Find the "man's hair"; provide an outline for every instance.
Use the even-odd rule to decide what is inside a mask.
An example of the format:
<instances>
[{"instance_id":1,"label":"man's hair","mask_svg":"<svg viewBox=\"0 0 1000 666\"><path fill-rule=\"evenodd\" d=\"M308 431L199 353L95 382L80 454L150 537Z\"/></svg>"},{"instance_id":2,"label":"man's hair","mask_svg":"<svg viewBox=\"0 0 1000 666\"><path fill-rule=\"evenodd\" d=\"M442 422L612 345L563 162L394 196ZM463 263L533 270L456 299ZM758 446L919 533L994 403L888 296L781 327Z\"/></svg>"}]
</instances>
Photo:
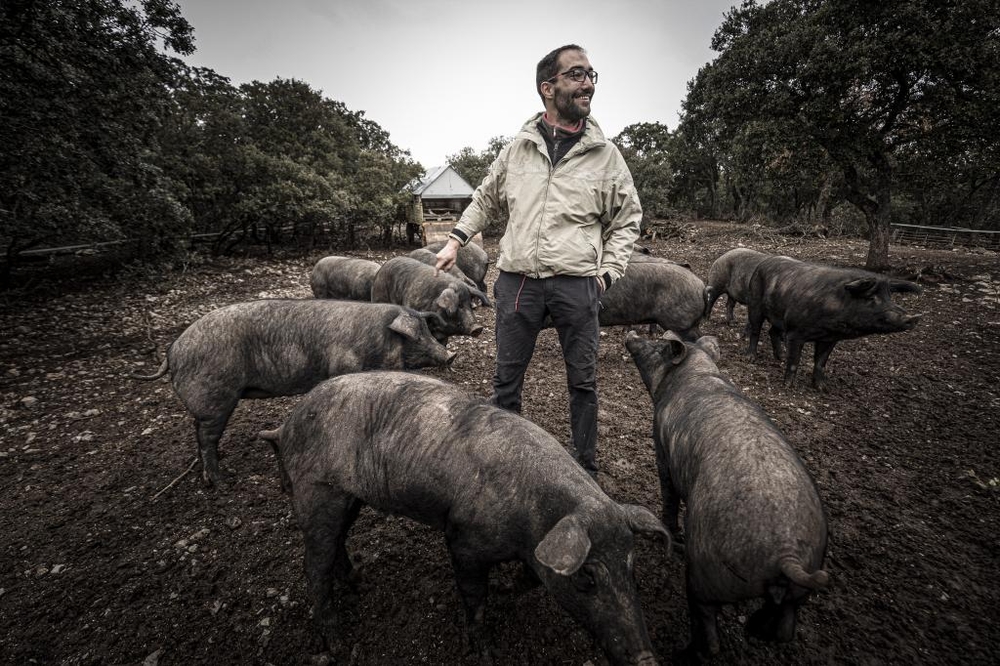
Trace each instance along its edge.
<instances>
[{"instance_id":1,"label":"man's hair","mask_svg":"<svg viewBox=\"0 0 1000 666\"><path fill-rule=\"evenodd\" d=\"M536 90L544 102L544 98L541 93L541 84L557 75L559 71L558 59L562 52L569 50L574 50L585 54L586 50L575 44L569 44L560 47L550 52L539 61L536 68Z\"/></svg>"}]
</instances>

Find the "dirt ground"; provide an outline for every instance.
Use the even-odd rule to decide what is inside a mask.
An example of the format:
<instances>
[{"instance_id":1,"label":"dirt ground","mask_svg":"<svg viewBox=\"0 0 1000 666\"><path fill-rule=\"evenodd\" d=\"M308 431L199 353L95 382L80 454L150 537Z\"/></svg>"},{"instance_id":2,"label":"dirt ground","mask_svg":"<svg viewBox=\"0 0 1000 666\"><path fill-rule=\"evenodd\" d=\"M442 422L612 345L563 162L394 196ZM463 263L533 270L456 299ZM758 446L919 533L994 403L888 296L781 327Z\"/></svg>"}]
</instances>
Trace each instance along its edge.
<instances>
[{"instance_id":1,"label":"dirt ground","mask_svg":"<svg viewBox=\"0 0 1000 666\"><path fill-rule=\"evenodd\" d=\"M221 259L171 272L92 278L77 274L57 284L42 276L23 289L0 295L0 662L6 664L450 664L463 662L461 608L441 534L405 519L364 510L347 545L362 575L355 611L347 613L341 641L331 655L321 655L310 628L302 565L302 540L278 481L273 454L254 434L280 423L297 398L243 401L222 440L223 465L237 475L232 488L206 489L192 465L195 449L192 423L166 380L139 382L126 378L130 371L153 372L168 343L195 319L217 307L254 298L309 296L308 274L318 254L297 258ZM1000 429L1000 262L994 251L903 246L890 250L895 275L919 279L924 293L897 297L909 311L925 313L913 332L841 342L827 365L828 391L809 389L805 362L793 387L781 385L782 367L765 352L751 364L738 333L747 313L737 307L738 326L726 327L721 301L702 333L719 336L722 370L778 424L815 478L830 520L829 589L811 599L801 610L796 642L775 646L746 639L741 628L755 603L725 609L720 621L723 651L716 664L995 664L1000 656L1000 472L995 451ZM660 510L652 441L652 404L623 345L623 329L605 329L600 346L600 484L613 499ZM604 664L600 650L542 588L515 595L509 589L514 570L506 565L494 572L487 609L497 664ZM719 223L689 223L672 239L643 242L657 254L686 262L704 279L714 258L738 245L836 265L861 266L868 246L863 240L780 236L760 228ZM664 664L687 639L682 561L665 553L659 540L640 540L636 557L640 592L653 645ZM541 338L525 387L525 415L567 443L569 436L564 369L554 333ZM492 311L480 309L487 331L480 339L451 339L459 357L453 368L426 371L487 397L493 369ZM391 252L353 253L384 260Z\"/></svg>"}]
</instances>

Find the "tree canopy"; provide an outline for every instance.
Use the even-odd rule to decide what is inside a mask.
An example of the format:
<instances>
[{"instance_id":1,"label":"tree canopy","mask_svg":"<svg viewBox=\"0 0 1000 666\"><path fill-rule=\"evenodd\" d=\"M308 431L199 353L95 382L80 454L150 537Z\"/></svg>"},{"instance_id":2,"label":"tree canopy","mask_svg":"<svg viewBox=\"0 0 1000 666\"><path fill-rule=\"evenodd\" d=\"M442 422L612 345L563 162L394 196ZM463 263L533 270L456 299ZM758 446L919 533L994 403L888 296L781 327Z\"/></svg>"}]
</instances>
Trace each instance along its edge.
<instances>
[{"instance_id":1,"label":"tree canopy","mask_svg":"<svg viewBox=\"0 0 1000 666\"><path fill-rule=\"evenodd\" d=\"M129 240L133 255L157 255L177 249L191 232L213 235L217 252L254 237L272 242L284 235L313 236L321 229L335 244L354 244L362 230L388 241L397 220L402 187L422 170L377 123L295 80L256 81L237 87L210 69L189 67L173 56L193 53L192 29L171 0L85 0L78 2L11 0L0 5L0 234L8 272L21 252L34 247Z\"/></svg>"},{"instance_id":2,"label":"tree canopy","mask_svg":"<svg viewBox=\"0 0 1000 666\"><path fill-rule=\"evenodd\" d=\"M712 126L729 183L743 195L754 192L764 174L770 179L783 172L783 190L808 189L817 197L832 174L840 181L843 196L864 214L872 238L867 266L880 269L887 263L888 231L898 165L916 155L933 155L943 162L973 163L979 179L996 178L1000 55L1000 17L995 0L888 0L877 3L854 0L776 0L762 5L750 0L728 13L711 43L720 56L701 70L690 86L681 129L687 135L706 134Z\"/></svg>"},{"instance_id":3,"label":"tree canopy","mask_svg":"<svg viewBox=\"0 0 1000 666\"><path fill-rule=\"evenodd\" d=\"M173 0L9 0L0 5L0 245L3 249L1 283L24 251L42 246L119 242L134 256L156 257L183 250L183 241L195 233L211 239L214 252L225 252L247 242L354 244L370 239L388 243L405 218L405 185L424 170L378 124L295 78L235 85L211 69L186 66L178 57L194 52L193 31ZM876 270L887 266L890 221L1000 229L1000 2L996 0L772 0L766 3L747 0L727 13L711 42L718 55L690 81L679 124L673 131L659 122L634 122L613 139L629 164L646 213L652 217L680 214L787 222L825 223L851 207L871 241L867 265ZM511 137L495 136L484 149L464 148L447 161L475 187Z\"/></svg>"}]
</instances>

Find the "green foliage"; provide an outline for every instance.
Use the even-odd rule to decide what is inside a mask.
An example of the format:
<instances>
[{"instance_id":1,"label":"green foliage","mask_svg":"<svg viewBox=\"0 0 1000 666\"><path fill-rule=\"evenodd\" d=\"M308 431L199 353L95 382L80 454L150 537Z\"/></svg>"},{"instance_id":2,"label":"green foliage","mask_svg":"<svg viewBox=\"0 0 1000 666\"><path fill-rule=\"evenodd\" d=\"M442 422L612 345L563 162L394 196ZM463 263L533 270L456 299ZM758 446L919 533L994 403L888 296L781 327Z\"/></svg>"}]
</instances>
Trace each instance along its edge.
<instances>
[{"instance_id":1,"label":"green foliage","mask_svg":"<svg viewBox=\"0 0 1000 666\"><path fill-rule=\"evenodd\" d=\"M908 188L900 181L899 167L905 163L910 181L938 191L934 201L952 200L946 193L953 183L939 178L958 171L966 184L963 195L969 209L979 206L979 218L995 216L1000 87L1000 11L995 0L940 2L936 0L889 0L875 4L861 0L775 0L763 5L750 0L728 13L711 44L721 54L691 82L679 133L689 142L711 146L731 209L738 218L762 211L775 218L801 217L804 211L828 213L840 198L851 202L866 217L872 242L868 259L869 268L881 268L887 259L893 192ZM690 152L677 163L688 175L677 179L688 186L709 187L707 171L696 169L697 158ZM909 208L926 216L941 208L927 201ZM921 167L920 156L934 155L939 165ZM918 200L922 190L914 189L905 196ZM940 168L942 161L962 168Z\"/></svg>"},{"instance_id":2,"label":"green foliage","mask_svg":"<svg viewBox=\"0 0 1000 666\"><path fill-rule=\"evenodd\" d=\"M419 172L419 166L389 141L388 133L358 112L352 112L339 102L326 99L302 81L278 79L269 83L253 82L235 89L211 70L187 69L179 73L169 138L161 142L173 150L164 152L164 164L182 188L182 197L194 216L196 228L203 233L215 233L214 250L222 253L241 243L258 240L271 244L295 240L314 243L324 240L332 245L353 246L365 235L391 242L394 225L401 222L396 213L405 196L401 188Z\"/></svg>"},{"instance_id":3,"label":"green foliage","mask_svg":"<svg viewBox=\"0 0 1000 666\"><path fill-rule=\"evenodd\" d=\"M668 128L664 125L655 122L633 124L626 127L612 140L619 147L631 171L645 216L660 217L669 217L674 212L668 197L672 185L673 175L670 153L673 140Z\"/></svg>"},{"instance_id":4,"label":"green foliage","mask_svg":"<svg viewBox=\"0 0 1000 666\"><path fill-rule=\"evenodd\" d=\"M183 228L188 217L173 196L173 189L152 160L158 150L153 139L168 98L166 85L175 66L160 45L181 54L193 51L191 29L170 0L83 0L75 2L39 2L28 0L8 0L0 5L0 238L9 268L19 251L44 244L51 245L141 237L148 240L168 228ZM138 244L138 250L156 251L157 242Z\"/></svg>"},{"instance_id":5,"label":"green foliage","mask_svg":"<svg viewBox=\"0 0 1000 666\"><path fill-rule=\"evenodd\" d=\"M34 247L128 241L135 255L158 256L173 250L193 232L212 236L216 252L253 240L272 243L294 240L350 245L367 236L389 242L401 219L402 187L421 171L408 153L393 145L385 129L339 102L326 99L301 81L278 79L268 83L254 82L236 88L209 68L190 68L167 53L193 53L192 29L171 0L84 0L77 2L12 0L0 4L0 239L4 254L2 282L6 281L21 252Z\"/></svg>"},{"instance_id":6,"label":"green foliage","mask_svg":"<svg viewBox=\"0 0 1000 666\"><path fill-rule=\"evenodd\" d=\"M486 148L478 152L470 147L464 147L457 153L447 157L447 163L453 167L460 176L474 188L480 184L486 175L490 166L505 146L512 141L513 137L496 136L490 139Z\"/></svg>"}]
</instances>

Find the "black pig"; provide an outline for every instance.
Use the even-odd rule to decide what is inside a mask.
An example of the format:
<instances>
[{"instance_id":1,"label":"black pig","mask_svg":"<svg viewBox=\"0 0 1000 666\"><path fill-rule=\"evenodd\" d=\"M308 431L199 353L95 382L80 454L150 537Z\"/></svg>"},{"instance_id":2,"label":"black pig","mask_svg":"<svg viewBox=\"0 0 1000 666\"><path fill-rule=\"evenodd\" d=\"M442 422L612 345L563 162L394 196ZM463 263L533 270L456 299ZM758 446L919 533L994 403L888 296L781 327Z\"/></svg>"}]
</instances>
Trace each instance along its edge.
<instances>
[{"instance_id":1,"label":"black pig","mask_svg":"<svg viewBox=\"0 0 1000 666\"><path fill-rule=\"evenodd\" d=\"M827 538L826 518L815 485L795 451L763 411L746 397L717 369L718 347L714 338L706 337L687 345L670 331L660 340L647 340L630 331L624 341L654 402L654 442L663 503L663 519L668 529L677 537L680 500L685 502L684 531L687 593L692 636L684 656L693 661L718 653L717 614L722 604L763 597L764 605L751 616L747 628L752 635L765 640L787 641L793 639L797 609L810 591L826 587L829 576L822 568Z\"/></svg>"},{"instance_id":2,"label":"black pig","mask_svg":"<svg viewBox=\"0 0 1000 666\"><path fill-rule=\"evenodd\" d=\"M408 253L408 256L428 265L434 267L437 262L437 254L426 248L418 248ZM479 288L476 282L463 273L456 263L445 272L455 278L462 281L468 286L478 290Z\"/></svg>"},{"instance_id":3,"label":"black pig","mask_svg":"<svg viewBox=\"0 0 1000 666\"><path fill-rule=\"evenodd\" d=\"M766 258L759 263L751 279L748 303L748 355L755 358L761 329L765 319L770 323L769 333L775 358L781 359L782 339L787 347L784 382L791 383L798 368L803 346L807 341L815 344L812 385L820 390L825 386L824 367L837 341L878 333L889 333L910 330L917 324L921 315L908 315L904 309L892 301L891 294L895 292L921 292L919 285L862 270L821 265L778 256Z\"/></svg>"},{"instance_id":4,"label":"black pig","mask_svg":"<svg viewBox=\"0 0 1000 666\"><path fill-rule=\"evenodd\" d=\"M736 248L725 253L715 260L710 268L706 282L710 292L707 308L706 318L710 317L715 303L723 294L727 295L726 323L731 326L734 320L734 310L736 303L746 304L749 297L749 286L750 280L758 264L769 255L746 248Z\"/></svg>"},{"instance_id":5,"label":"black pig","mask_svg":"<svg viewBox=\"0 0 1000 666\"><path fill-rule=\"evenodd\" d=\"M489 257L485 250L475 242L470 242L459 248L455 264L467 276L475 282L479 290L484 293L488 290L485 281L489 265ZM427 244L426 249L436 253L444 247L447 241L439 241Z\"/></svg>"},{"instance_id":6,"label":"black pig","mask_svg":"<svg viewBox=\"0 0 1000 666\"><path fill-rule=\"evenodd\" d=\"M280 430L260 433L279 453L297 521L304 534L306 579L314 607L313 618L328 645L336 638L333 590L353 571L344 543L362 505L414 519L444 532L465 611L469 640L476 652L486 651L484 612L490 567L506 561L521 560L563 607L595 637L613 664L655 664L632 572L634 533L658 533L670 542L664 527L648 509L613 502L552 436L520 415L489 405L456 386L431 378L399 372L370 372L331 379L316 387L296 406Z\"/></svg>"},{"instance_id":7,"label":"black pig","mask_svg":"<svg viewBox=\"0 0 1000 666\"><path fill-rule=\"evenodd\" d=\"M371 301L371 292L372 282L381 265L376 262L360 258L336 256L328 256L319 260L313 268L310 281L312 292L316 298L344 299L362 301Z\"/></svg>"},{"instance_id":8,"label":"black pig","mask_svg":"<svg viewBox=\"0 0 1000 666\"><path fill-rule=\"evenodd\" d=\"M406 369L450 364L456 357L431 335L426 319L437 317L432 313L422 313L396 305L330 300L289 300L275 299L242 303L215 310L195 321L172 343L158 372L152 376L132 375L136 379L156 379L170 372L173 388L195 420L197 443L205 482L216 484L226 477L218 465L218 445L228 421L240 399L303 394L322 380L341 374L379 368Z\"/></svg>"},{"instance_id":9,"label":"black pig","mask_svg":"<svg viewBox=\"0 0 1000 666\"><path fill-rule=\"evenodd\" d=\"M623 276L602 295L599 321L601 326L651 324L657 324L666 330L674 330L686 338L697 338L700 324L706 312L707 296L705 285L691 270L679 264L666 260L641 260L637 262L630 261Z\"/></svg>"},{"instance_id":10,"label":"black pig","mask_svg":"<svg viewBox=\"0 0 1000 666\"><path fill-rule=\"evenodd\" d=\"M372 301L394 303L424 311L436 312L440 317L430 322L432 332L443 344L450 335L478 336L484 329L476 320L471 301L474 297L487 306L491 305L485 294L446 274L438 274L435 268L410 257L400 256L391 259L384 263L375 277L372 288Z\"/></svg>"}]
</instances>

